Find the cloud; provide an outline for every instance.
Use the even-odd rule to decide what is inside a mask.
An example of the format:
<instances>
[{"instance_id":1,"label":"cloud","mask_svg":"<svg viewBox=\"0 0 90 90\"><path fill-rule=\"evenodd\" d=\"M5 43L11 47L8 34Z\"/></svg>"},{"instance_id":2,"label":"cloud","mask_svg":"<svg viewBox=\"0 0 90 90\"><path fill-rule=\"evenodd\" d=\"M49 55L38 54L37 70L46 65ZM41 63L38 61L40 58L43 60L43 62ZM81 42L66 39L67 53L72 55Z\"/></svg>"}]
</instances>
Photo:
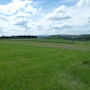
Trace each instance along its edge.
<instances>
[{"instance_id":1,"label":"cloud","mask_svg":"<svg viewBox=\"0 0 90 90\"><path fill-rule=\"evenodd\" d=\"M78 2L73 5L70 5L70 6L63 3L63 5L61 5L51 10L50 8L50 11L52 12L45 12L45 9L43 9L36 3L32 0L12 0L12 2L5 5L0 5L0 30L1 28L0 33L3 35L19 35L24 34L29 35L27 34L34 35L42 35L47 34L45 35L60 34L79 34L90 33L90 0L77 0L79 1L75 0L75 2ZM64 2L70 2L73 0L64 0Z\"/></svg>"},{"instance_id":2,"label":"cloud","mask_svg":"<svg viewBox=\"0 0 90 90\"><path fill-rule=\"evenodd\" d=\"M78 4L77 2L77 6L80 7L90 7L90 0L80 0Z\"/></svg>"},{"instance_id":3,"label":"cloud","mask_svg":"<svg viewBox=\"0 0 90 90\"><path fill-rule=\"evenodd\" d=\"M45 18L44 25L45 23L47 24L46 27L48 27L49 30L52 30L52 32L49 34L53 33L51 34L54 34L55 30L57 34L61 34L65 32L67 34L69 30L69 34L70 32L74 34L80 33L83 34L83 32L86 33L84 32L88 33L86 32L90 33L90 26L88 29L86 26L90 20L89 17L90 19L90 0L80 0L76 5L72 6L66 6L64 5L60 6L53 11L53 12L48 14ZM53 31L54 30L54 33Z\"/></svg>"},{"instance_id":4,"label":"cloud","mask_svg":"<svg viewBox=\"0 0 90 90\"><path fill-rule=\"evenodd\" d=\"M32 19L31 17L40 12L38 11L41 9L38 9L33 6L33 2L30 0L12 0L14 1L6 5L0 5L0 27L4 27L2 28L1 28L3 32L2 35L6 35L6 34L8 35L21 34L22 31L22 34L28 34L27 31L29 31L31 28L33 21L32 23Z\"/></svg>"},{"instance_id":5,"label":"cloud","mask_svg":"<svg viewBox=\"0 0 90 90\"><path fill-rule=\"evenodd\" d=\"M66 17L53 17L49 18L49 20L54 21L58 21L63 20L72 19L72 17L68 16L64 16Z\"/></svg>"},{"instance_id":6,"label":"cloud","mask_svg":"<svg viewBox=\"0 0 90 90\"><path fill-rule=\"evenodd\" d=\"M18 22L15 24L16 26L27 27L27 25L28 21L21 21L19 22Z\"/></svg>"},{"instance_id":7,"label":"cloud","mask_svg":"<svg viewBox=\"0 0 90 90\"><path fill-rule=\"evenodd\" d=\"M21 9L25 8L23 7L28 3L32 3L30 2L26 0L27 1L14 0L12 2L6 5L0 5L0 13L7 15L10 15L15 13Z\"/></svg>"}]
</instances>

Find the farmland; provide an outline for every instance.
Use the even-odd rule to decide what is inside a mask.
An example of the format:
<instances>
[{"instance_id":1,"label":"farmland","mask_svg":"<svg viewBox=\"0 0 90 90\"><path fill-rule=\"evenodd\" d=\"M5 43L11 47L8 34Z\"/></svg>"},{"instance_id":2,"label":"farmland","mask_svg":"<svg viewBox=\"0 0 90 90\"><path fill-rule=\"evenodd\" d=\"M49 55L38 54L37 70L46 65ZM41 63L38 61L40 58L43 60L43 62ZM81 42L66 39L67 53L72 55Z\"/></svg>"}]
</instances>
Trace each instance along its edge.
<instances>
[{"instance_id":1,"label":"farmland","mask_svg":"<svg viewBox=\"0 0 90 90\"><path fill-rule=\"evenodd\" d=\"M70 42L72 41L64 40L58 40L39 39L27 40L29 39L10 40L6 39L8 40L0 40L0 90L90 90L90 41L77 41L74 43Z\"/></svg>"}]
</instances>

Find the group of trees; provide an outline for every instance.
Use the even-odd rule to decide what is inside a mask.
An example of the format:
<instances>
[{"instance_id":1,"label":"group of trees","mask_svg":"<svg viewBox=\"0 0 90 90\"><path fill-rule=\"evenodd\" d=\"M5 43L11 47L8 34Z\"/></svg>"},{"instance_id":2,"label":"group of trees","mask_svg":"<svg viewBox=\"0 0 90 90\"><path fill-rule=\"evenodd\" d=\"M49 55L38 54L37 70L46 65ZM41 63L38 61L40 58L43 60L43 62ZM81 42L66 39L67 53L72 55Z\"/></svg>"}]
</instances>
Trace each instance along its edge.
<instances>
[{"instance_id":1,"label":"group of trees","mask_svg":"<svg viewBox=\"0 0 90 90\"><path fill-rule=\"evenodd\" d=\"M33 38L37 38L37 36L1 36L0 39L28 39Z\"/></svg>"}]
</instances>

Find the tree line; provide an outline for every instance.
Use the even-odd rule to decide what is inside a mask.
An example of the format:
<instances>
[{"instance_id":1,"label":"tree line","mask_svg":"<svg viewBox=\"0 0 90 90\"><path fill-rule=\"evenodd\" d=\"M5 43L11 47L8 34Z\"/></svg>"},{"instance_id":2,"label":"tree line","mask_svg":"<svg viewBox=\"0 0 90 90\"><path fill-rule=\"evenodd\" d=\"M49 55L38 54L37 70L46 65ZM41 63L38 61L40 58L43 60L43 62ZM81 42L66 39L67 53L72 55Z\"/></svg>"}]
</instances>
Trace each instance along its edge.
<instances>
[{"instance_id":1,"label":"tree line","mask_svg":"<svg viewBox=\"0 0 90 90\"><path fill-rule=\"evenodd\" d=\"M24 36L1 36L0 39L33 39L38 37L36 36L26 36L22 35Z\"/></svg>"}]
</instances>

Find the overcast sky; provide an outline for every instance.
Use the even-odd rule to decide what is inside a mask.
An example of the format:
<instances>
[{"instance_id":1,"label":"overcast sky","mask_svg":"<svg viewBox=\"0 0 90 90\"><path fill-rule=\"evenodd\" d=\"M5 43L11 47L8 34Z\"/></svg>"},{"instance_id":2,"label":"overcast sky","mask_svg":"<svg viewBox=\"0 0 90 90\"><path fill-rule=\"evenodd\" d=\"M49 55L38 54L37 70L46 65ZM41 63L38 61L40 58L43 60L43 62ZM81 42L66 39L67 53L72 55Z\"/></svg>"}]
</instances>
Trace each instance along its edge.
<instances>
[{"instance_id":1,"label":"overcast sky","mask_svg":"<svg viewBox=\"0 0 90 90\"><path fill-rule=\"evenodd\" d=\"M90 34L90 0L0 0L0 36L5 35L48 35L65 34Z\"/></svg>"}]
</instances>

